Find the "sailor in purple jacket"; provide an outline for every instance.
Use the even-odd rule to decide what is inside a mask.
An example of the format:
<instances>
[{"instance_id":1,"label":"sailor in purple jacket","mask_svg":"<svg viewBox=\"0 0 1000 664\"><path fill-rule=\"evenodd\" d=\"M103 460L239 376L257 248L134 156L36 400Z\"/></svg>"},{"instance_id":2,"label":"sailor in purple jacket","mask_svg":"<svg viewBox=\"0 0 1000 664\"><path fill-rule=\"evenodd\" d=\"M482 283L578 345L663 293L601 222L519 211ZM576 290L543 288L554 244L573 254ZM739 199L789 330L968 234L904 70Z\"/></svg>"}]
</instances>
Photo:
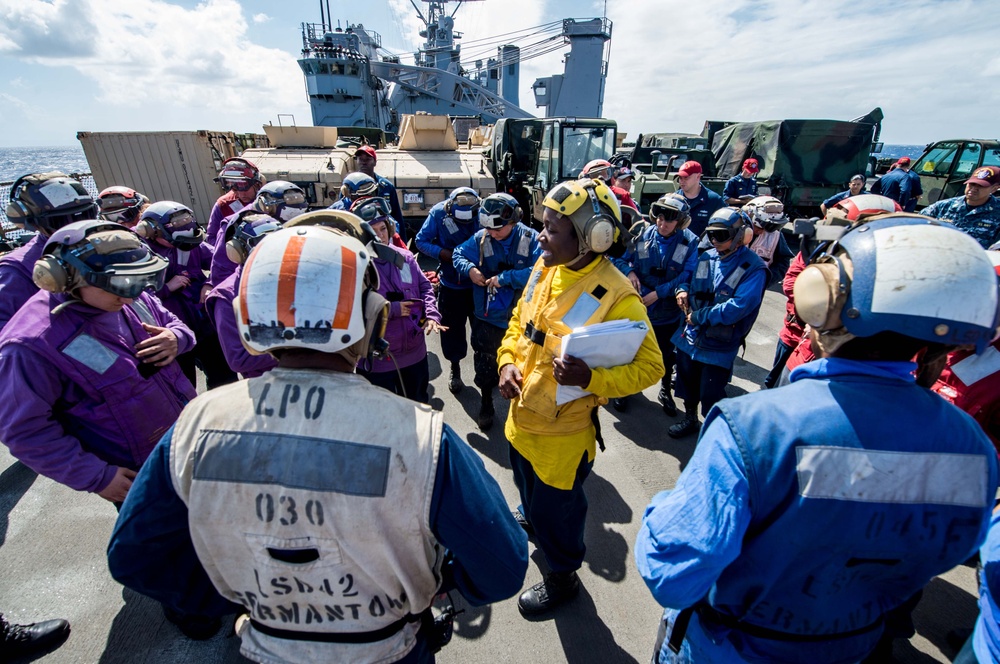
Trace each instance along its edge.
<instances>
[{"instance_id":1,"label":"sailor in purple jacket","mask_svg":"<svg viewBox=\"0 0 1000 664\"><path fill-rule=\"evenodd\" d=\"M135 473L196 391L173 360L194 345L194 334L146 290L161 287L167 263L153 254L133 232L118 224L101 221L73 222L53 234L34 270L34 281L42 290L28 300L0 335L0 388L18 398L0 400L0 438L13 455L35 471L76 490L93 492L114 503L124 500Z\"/></svg>"},{"instance_id":2,"label":"sailor in purple jacket","mask_svg":"<svg viewBox=\"0 0 1000 664\"><path fill-rule=\"evenodd\" d=\"M389 343L388 354L370 361L363 358L358 364L358 373L366 377L371 383L418 402L428 403L429 368L425 335L448 329L440 325L441 320L432 286L424 275L412 253L389 244L395 230L395 224L386 201L380 197L370 197L351 210L369 224L377 236L379 244L375 248L374 264L379 274L378 292L390 302L390 312L383 338Z\"/></svg>"},{"instance_id":3,"label":"sailor in purple jacket","mask_svg":"<svg viewBox=\"0 0 1000 664\"><path fill-rule=\"evenodd\" d=\"M36 235L26 244L0 258L0 329L2 329L18 310L39 289L32 280L32 272L35 262L41 257L46 241L54 231L72 222L98 218L98 205L80 183L59 172L23 175L12 185L6 214L9 221L29 231L35 231Z\"/></svg>"},{"instance_id":4,"label":"sailor in purple jacket","mask_svg":"<svg viewBox=\"0 0 1000 664\"><path fill-rule=\"evenodd\" d=\"M163 305L194 332L197 342L193 352L181 356L178 360L182 369L192 384L196 384L196 365L204 371L208 389L236 381L238 376L227 365L215 330L205 313L204 302L211 289L206 272L211 262L211 247L204 243L205 233L189 208L174 201L160 201L149 206L142 214L135 230L138 235L146 240L151 250L168 262L164 285L156 293Z\"/></svg>"},{"instance_id":5,"label":"sailor in purple jacket","mask_svg":"<svg viewBox=\"0 0 1000 664\"><path fill-rule=\"evenodd\" d=\"M270 216L261 213L241 214L239 223L225 229L227 239L224 246L228 262L236 266L234 271L212 289L205 301L205 310L217 333L225 360L231 369L247 378L260 376L277 365L277 361L271 354L251 354L241 341L233 307L233 303L238 293L243 266L253 248L268 234L281 228L281 223Z\"/></svg>"}]
</instances>

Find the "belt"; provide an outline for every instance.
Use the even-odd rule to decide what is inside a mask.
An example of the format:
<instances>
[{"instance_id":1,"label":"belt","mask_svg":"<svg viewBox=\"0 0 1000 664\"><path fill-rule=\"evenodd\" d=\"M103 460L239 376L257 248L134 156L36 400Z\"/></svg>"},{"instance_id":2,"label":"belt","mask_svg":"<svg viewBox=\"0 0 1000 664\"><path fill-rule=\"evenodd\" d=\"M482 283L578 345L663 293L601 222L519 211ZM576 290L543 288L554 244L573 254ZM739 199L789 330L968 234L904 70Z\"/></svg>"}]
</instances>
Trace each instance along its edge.
<instances>
[{"instance_id":1,"label":"belt","mask_svg":"<svg viewBox=\"0 0 1000 664\"><path fill-rule=\"evenodd\" d=\"M366 632L345 632L339 633L311 632L287 630L269 626L251 618L250 623L258 631L269 636L282 639L315 642L357 644L375 643L386 639L398 633L407 623L419 621L420 616L408 615L380 629Z\"/></svg>"}]
</instances>

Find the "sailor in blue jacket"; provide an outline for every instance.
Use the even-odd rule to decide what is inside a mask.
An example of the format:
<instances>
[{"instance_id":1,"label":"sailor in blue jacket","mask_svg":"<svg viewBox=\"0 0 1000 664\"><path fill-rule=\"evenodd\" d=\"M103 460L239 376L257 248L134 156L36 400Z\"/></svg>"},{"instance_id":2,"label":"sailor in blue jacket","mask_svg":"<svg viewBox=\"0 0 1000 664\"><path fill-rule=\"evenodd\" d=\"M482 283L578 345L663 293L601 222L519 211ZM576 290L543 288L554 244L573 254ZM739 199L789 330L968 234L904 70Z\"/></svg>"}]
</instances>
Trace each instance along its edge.
<instances>
[{"instance_id":1,"label":"sailor in blue jacket","mask_svg":"<svg viewBox=\"0 0 1000 664\"><path fill-rule=\"evenodd\" d=\"M522 211L514 196L504 193L495 193L483 200L479 212L480 230L458 247L453 254L453 265L459 274L473 283L475 315L471 322L472 331L471 340L474 354L475 382L482 392L478 423L481 430L486 431L492 427L494 415L493 392L499 383L497 353L507 329L512 312L530 275L533 266L541 254L537 241L538 232L520 223Z\"/></svg>"},{"instance_id":2,"label":"sailor in blue jacket","mask_svg":"<svg viewBox=\"0 0 1000 664\"><path fill-rule=\"evenodd\" d=\"M665 373L662 379L658 399L667 416L676 416L677 410L671 394L671 376L675 363L674 343L670 340L684 317L676 301L677 290L681 285L690 283L698 260L698 238L687 228L691 221L690 208L682 194L673 193L665 195L650 205L650 216L655 223L648 225L622 258L612 260L627 277L643 299L663 359ZM625 409L625 398L612 400L614 407L620 411Z\"/></svg>"},{"instance_id":3,"label":"sailor in blue jacket","mask_svg":"<svg viewBox=\"0 0 1000 664\"><path fill-rule=\"evenodd\" d=\"M759 311L768 279L768 271L761 258L746 246L752 236L751 221L745 212L735 208L725 207L712 214L705 234L713 247L700 255L691 281L677 286L677 304L686 314L684 324L679 326L672 338L677 351L678 384L675 393L684 401L685 417L668 429L668 435L678 439L698 431L697 407L700 402L703 415L707 415L712 406L725 396L725 388L731 378L735 358Z\"/></svg>"},{"instance_id":4,"label":"sailor in blue jacket","mask_svg":"<svg viewBox=\"0 0 1000 664\"><path fill-rule=\"evenodd\" d=\"M440 288L438 295L438 309L443 317L441 323L447 330L441 332L442 353L450 363L449 391L457 395L464 386L461 376L460 361L466 357L468 349L466 334L466 324L474 318L472 282L456 270L452 263L453 250L471 237L476 232L480 200L478 193L470 187L460 187L452 191L447 199L433 206L415 238L415 243L419 252L440 262L438 269Z\"/></svg>"},{"instance_id":5,"label":"sailor in blue jacket","mask_svg":"<svg viewBox=\"0 0 1000 664\"><path fill-rule=\"evenodd\" d=\"M755 175L759 172L759 165L757 159L749 158L743 162L741 173L727 180L723 190L723 197L727 205L738 207L744 205L758 195L758 186Z\"/></svg>"},{"instance_id":6,"label":"sailor in blue jacket","mask_svg":"<svg viewBox=\"0 0 1000 664\"><path fill-rule=\"evenodd\" d=\"M645 513L635 547L637 567L657 601L666 608L655 652L658 663L806 662L813 664L860 662L873 650L883 631L885 613L907 600L935 576L968 558L984 539L997 486L997 454L973 419L923 386L934 381L933 357L962 342L986 349L998 322L998 295L992 264L974 241L942 225L915 218L883 217L846 232L831 255L822 255L800 274L795 285L795 309L811 327L810 338L822 358L793 370L790 385L722 401L709 413L697 449L673 491L658 493ZM920 384L914 377L914 356L921 357ZM921 265L922 280L909 277L913 264Z\"/></svg>"}]
</instances>

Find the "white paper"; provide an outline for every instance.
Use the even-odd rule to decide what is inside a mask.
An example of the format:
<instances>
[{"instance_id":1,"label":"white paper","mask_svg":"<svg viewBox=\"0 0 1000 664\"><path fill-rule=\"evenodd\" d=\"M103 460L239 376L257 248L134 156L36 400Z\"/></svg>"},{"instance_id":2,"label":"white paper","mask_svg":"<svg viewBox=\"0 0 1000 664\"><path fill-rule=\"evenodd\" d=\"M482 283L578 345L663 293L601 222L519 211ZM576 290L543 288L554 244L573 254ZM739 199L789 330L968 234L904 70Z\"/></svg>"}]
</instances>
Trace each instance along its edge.
<instances>
[{"instance_id":1,"label":"white paper","mask_svg":"<svg viewBox=\"0 0 1000 664\"><path fill-rule=\"evenodd\" d=\"M561 356L569 355L584 360L590 368L608 368L631 363L649 330L645 322L623 319L604 322L577 328L562 338ZM561 405L590 394L586 389L575 386L557 385L556 404Z\"/></svg>"}]
</instances>

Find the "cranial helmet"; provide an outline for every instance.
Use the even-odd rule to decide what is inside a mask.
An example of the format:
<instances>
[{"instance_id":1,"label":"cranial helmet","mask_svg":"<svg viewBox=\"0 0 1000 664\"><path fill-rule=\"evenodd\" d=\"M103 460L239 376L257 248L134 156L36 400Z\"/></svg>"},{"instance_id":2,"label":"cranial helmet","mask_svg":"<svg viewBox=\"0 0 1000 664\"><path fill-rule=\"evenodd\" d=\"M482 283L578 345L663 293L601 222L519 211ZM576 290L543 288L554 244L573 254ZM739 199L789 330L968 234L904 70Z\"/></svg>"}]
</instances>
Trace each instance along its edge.
<instances>
[{"instance_id":1,"label":"cranial helmet","mask_svg":"<svg viewBox=\"0 0 1000 664\"><path fill-rule=\"evenodd\" d=\"M204 242L205 234L203 229L189 208L179 203L172 201L161 201L148 206L141 215L139 223L135 226L135 232L141 237L152 240L162 238L175 248L188 252Z\"/></svg>"},{"instance_id":2,"label":"cranial helmet","mask_svg":"<svg viewBox=\"0 0 1000 664\"><path fill-rule=\"evenodd\" d=\"M158 290L163 287L167 261L151 252L132 230L113 222L92 220L71 223L55 231L46 244L42 256L34 265L33 280L38 287L49 292L61 292L72 291L84 285L90 285L121 297L135 298L144 290Z\"/></svg>"},{"instance_id":3,"label":"cranial helmet","mask_svg":"<svg viewBox=\"0 0 1000 664\"><path fill-rule=\"evenodd\" d=\"M254 209L281 221L288 221L307 211L308 205L304 191L298 186L290 182L279 180L267 183L259 190L253 205Z\"/></svg>"},{"instance_id":4,"label":"cranial helmet","mask_svg":"<svg viewBox=\"0 0 1000 664\"><path fill-rule=\"evenodd\" d=\"M621 213L617 199L608 186L600 180L581 179L574 181L566 181L557 185L550 190L543 201L543 206L568 217L574 226L579 242L579 257L590 251L602 253L609 251L615 243L621 239L626 231L623 227Z\"/></svg>"},{"instance_id":5,"label":"cranial helmet","mask_svg":"<svg viewBox=\"0 0 1000 664\"><path fill-rule=\"evenodd\" d=\"M752 236L751 220L745 212L735 207L724 207L711 214L706 227L706 235L711 236L712 231L725 230L732 245L725 253L728 254L740 247L749 243Z\"/></svg>"},{"instance_id":6,"label":"cranial helmet","mask_svg":"<svg viewBox=\"0 0 1000 664\"><path fill-rule=\"evenodd\" d=\"M377 182L369 176L360 172L354 172L345 176L341 188L341 197L353 202L356 198L372 196L376 195L378 187Z\"/></svg>"},{"instance_id":7,"label":"cranial helmet","mask_svg":"<svg viewBox=\"0 0 1000 664\"><path fill-rule=\"evenodd\" d=\"M581 172L581 178L599 179L607 185L611 182L613 167L611 163L607 160L601 159L597 159L591 161L586 164Z\"/></svg>"},{"instance_id":8,"label":"cranial helmet","mask_svg":"<svg viewBox=\"0 0 1000 664\"><path fill-rule=\"evenodd\" d=\"M253 188L262 186L267 180L252 162L241 158L230 158L225 161L216 181L226 188L238 191L247 191Z\"/></svg>"},{"instance_id":9,"label":"cranial helmet","mask_svg":"<svg viewBox=\"0 0 1000 664\"><path fill-rule=\"evenodd\" d=\"M825 217L820 220L816 220L813 234L804 236L802 251L804 256L810 256L822 249L827 243L839 240L849 228L873 217L902 211L900 205L891 198L874 194L861 194L861 195L847 198L839 202L828 210Z\"/></svg>"},{"instance_id":10,"label":"cranial helmet","mask_svg":"<svg viewBox=\"0 0 1000 664\"><path fill-rule=\"evenodd\" d=\"M522 216L522 211L520 205L512 195L505 193L494 193L483 199L479 212L479 223L482 228L494 230L500 229L507 225L519 222Z\"/></svg>"},{"instance_id":11,"label":"cranial helmet","mask_svg":"<svg viewBox=\"0 0 1000 664\"><path fill-rule=\"evenodd\" d=\"M981 353L994 337L1000 318L997 277L991 261L976 240L947 224L916 215L903 213L874 217L847 231L840 240L826 247L797 278L794 287L795 307L799 316L819 333L819 344L830 354L853 337L867 337L888 331L916 339L947 345L974 344Z\"/></svg>"},{"instance_id":12,"label":"cranial helmet","mask_svg":"<svg viewBox=\"0 0 1000 664\"><path fill-rule=\"evenodd\" d=\"M107 221L119 223L132 227L138 219L143 206L149 203L148 198L142 194L131 188L123 186L114 186L104 189L99 193L97 201L100 211L100 217Z\"/></svg>"},{"instance_id":13,"label":"cranial helmet","mask_svg":"<svg viewBox=\"0 0 1000 664\"><path fill-rule=\"evenodd\" d=\"M465 223L470 221L477 216L481 200L478 193L470 187L460 187L453 190L445 203L445 211L460 222Z\"/></svg>"},{"instance_id":14,"label":"cranial helmet","mask_svg":"<svg viewBox=\"0 0 1000 664\"><path fill-rule=\"evenodd\" d=\"M49 237L56 229L76 221L97 219L98 213L98 206L82 184L60 172L50 172L25 175L16 180L10 190L6 214L9 221L32 231L37 231Z\"/></svg>"},{"instance_id":15,"label":"cranial helmet","mask_svg":"<svg viewBox=\"0 0 1000 664\"><path fill-rule=\"evenodd\" d=\"M788 220L784 212L784 207L780 200L772 196L757 196L744 205L742 209L749 217L754 226L761 228L765 231L770 232L780 230Z\"/></svg>"},{"instance_id":16,"label":"cranial helmet","mask_svg":"<svg viewBox=\"0 0 1000 664\"><path fill-rule=\"evenodd\" d=\"M252 352L258 354L284 349L304 349L328 353L342 353L352 364L378 348L384 348L382 340L389 303L377 293L378 281L369 250L353 237L327 227L298 224L273 233L253 251L243 269L238 296L234 303L241 341Z\"/></svg>"},{"instance_id":17,"label":"cranial helmet","mask_svg":"<svg viewBox=\"0 0 1000 664\"><path fill-rule=\"evenodd\" d=\"M281 221L251 208L244 208L226 228L225 235L227 257L234 263L240 265L244 264L252 249L268 234L280 229L282 225Z\"/></svg>"},{"instance_id":18,"label":"cranial helmet","mask_svg":"<svg viewBox=\"0 0 1000 664\"><path fill-rule=\"evenodd\" d=\"M685 197L673 193L662 196L651 204L650 209L650 218L655 222L662 214L667 222L677 220L678 224L675 232L687 228L691 221L690 206Z\"/></svg>"},{"instance_id":19,"label":"cranial helmet","mask_svg":"<svg viewBox=\"0 0 1000 664\"><path fill-rule=\"evenodd\" d=\"M357 216L369 225L381 222L386 223L390 238L394 234L396 225L394 220L391 215L391 210L388 201L381 197L377 196L357 199L351 206L351 213Z\"/></svg>"}]
</instances>

